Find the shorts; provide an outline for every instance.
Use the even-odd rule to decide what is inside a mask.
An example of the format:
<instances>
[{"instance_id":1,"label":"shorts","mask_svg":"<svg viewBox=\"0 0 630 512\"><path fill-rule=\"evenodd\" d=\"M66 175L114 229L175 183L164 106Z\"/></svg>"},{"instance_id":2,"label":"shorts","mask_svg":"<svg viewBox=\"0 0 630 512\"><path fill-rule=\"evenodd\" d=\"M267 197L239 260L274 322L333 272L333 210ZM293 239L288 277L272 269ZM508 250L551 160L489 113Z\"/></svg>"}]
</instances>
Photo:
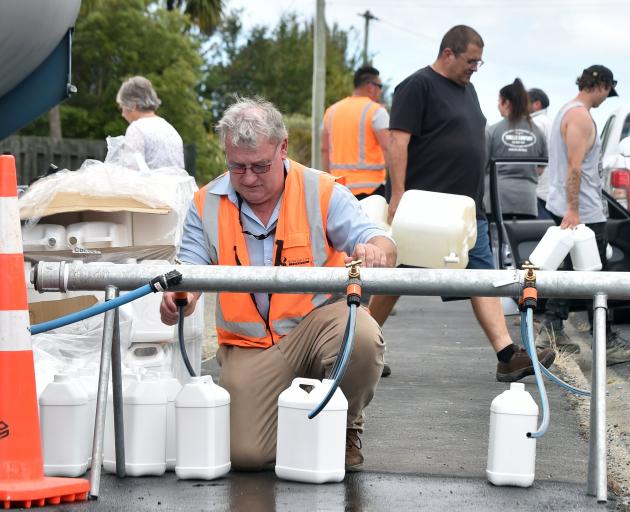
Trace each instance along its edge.
<instances>
[{"instance_id":1,"label":"shorts","mask_svg":"<svg viewBox=\"0 0 630 512\"><path fill-rule=\"evenodd\" d=\"M495 268L490 242L488 221L485 219L477 219L477 237L475 245L468 253L469 262L466 268L469 269L485 269L494 270Z\"/></svg>"}]
</instances>

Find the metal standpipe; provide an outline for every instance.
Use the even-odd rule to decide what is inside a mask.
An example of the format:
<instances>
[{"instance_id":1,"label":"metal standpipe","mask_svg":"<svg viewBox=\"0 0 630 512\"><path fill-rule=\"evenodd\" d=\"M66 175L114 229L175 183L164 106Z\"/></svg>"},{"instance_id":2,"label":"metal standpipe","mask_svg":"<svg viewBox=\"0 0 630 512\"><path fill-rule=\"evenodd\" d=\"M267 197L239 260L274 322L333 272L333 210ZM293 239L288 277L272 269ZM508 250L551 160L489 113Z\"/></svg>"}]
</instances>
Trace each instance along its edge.
<instances>
[{"instance_id":1,"label":"metal standpipe","mask_svg":"<svg viewBox=\"0 0 630 512\"><path fill-rule=\"evenodd\" d=\"M594 319L592 351L592 374L590 416L589 452L587 493L592 496L596 496L598 502L607 502L607 461L606 416L606 330L607 298L606 294L598 293L593 296Z\"/></svg>"},{"instance_id":2,"label":"metal standpipe","mask_svg":"<svg viewBox=\"0 0 630 512\"><path fill-rule=\"evenodd\" d=\"M89 495L90 499L97 499L99 495L103 455L103 446L109 378L112 360L118 367L118 371L114 370L112 378L114 397L117 389L121 398L121 387L120 348L118 318L118 309L105 312L104 321L97 398L92 454L92 465L90 473L90 490ZM107 285L105 289L105 300L111 300L119 295L119 291L116 287ZM122 437L122 400L119 399L118 408L114 405L114 421L118 416L120 425L120 433ZM115 360L114 344L118 344L118 360ZM116 429L116 438L117 456L119 443L118 434L118 429ZM124 465L124 450L122 454Z\"/></svg>"},{"instance_id":3,"label":"metal standpipe","mask_svg":"<svg viewBox=\"0 0 630 512\"><path fill-rule=\"evenodd\" d=\"M117 265L97 263L65 262L40 262L33 270L32 281L38 291L101 290L107 285L112 285L121 290L132 290L147 283L155 276L175 267L183 276L183 283L173 289L182 291L216 291L286 293L344 293L347 282L347 270L343 268L239 267L231 266L179 265ZM536 284L540 297L551 298L595 299L595 319L593 351L589 462L587 492L603 502L607 500L606 448L606 356L605 352L607 299L630 299L630 272L564 272L536 271ZM363 292L367 294L440 296L480 296L519 297L522 291L525 271L518 270L410 269L386 268L366 268L361 270ZM108 362L102 360L99 384L99 399L104 407L107 391L105 378L109 375ZM104 411L97 409L97 417L101 423L104 419ZM95 458L97 467L93 473L100 477L99 460ZM107 320L104 331L104 345L109 326ZM95 432L95 454L98 439Z\"/></svg>"}]
</instances>

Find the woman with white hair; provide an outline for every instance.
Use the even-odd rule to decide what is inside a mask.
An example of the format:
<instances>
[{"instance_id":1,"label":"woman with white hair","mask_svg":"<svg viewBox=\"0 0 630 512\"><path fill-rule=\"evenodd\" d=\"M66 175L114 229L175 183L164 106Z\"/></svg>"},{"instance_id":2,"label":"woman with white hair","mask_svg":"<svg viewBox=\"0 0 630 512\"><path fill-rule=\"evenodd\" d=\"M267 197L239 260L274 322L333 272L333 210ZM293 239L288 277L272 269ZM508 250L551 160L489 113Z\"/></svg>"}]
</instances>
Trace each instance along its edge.
<instances>
[{"instance_id":1,"label":"woman with white hair","mask_svg":"<svg viewBox=\"0 0 630 512\"><path fill-rule=\"evenodd\" d=\"M161 117L157 116L155 112L161 103L150 81L142 76L136 76L128 79L122 84L117 94L116 99L122 116L129 124L125 134L125 141L128 147L144 156L147 166L151 169L166 167L184 168L184 155L182 138L171 124Z\"/></svg>"}]
</instances>

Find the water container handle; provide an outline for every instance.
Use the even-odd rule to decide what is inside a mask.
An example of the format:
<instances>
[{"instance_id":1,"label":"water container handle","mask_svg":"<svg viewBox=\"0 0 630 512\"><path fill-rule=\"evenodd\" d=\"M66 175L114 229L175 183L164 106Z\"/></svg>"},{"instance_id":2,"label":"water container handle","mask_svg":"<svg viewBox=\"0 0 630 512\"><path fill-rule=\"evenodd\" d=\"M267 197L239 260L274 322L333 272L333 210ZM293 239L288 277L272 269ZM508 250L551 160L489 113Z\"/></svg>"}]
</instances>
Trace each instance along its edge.
<instances>
[{"instance_id":1,"label":"water container handle","mask_svg":"<svg viewBox=\"0 0 630 512\"><path fill-rule=\"evenodd\" d=\"M460 262L459 258L455 252L451 252L449 255L445 256L444 257L443 259L446 264L456 264Z\"/></svg>"},{"instance_id":2,"label":"water container handle","mask_svg":"<svg viewBox=\"0 0 630 512\"><path fill-rule=\"evenodd\" d=\"M151 344L149 345L132 346L130 349L132 353L134 358L137 350L145 349L150 348L155 348L156 350L155 354L138 358L144 363L163 362L166 357L166 348L161 344Z\"/></svg>"},{"instance_id":3,"label":"water container handle","mask_svg":"<svg viewBox=\"0 0 630 512\"><path fill-rule=\"evenodd\" d=\"M297 377L299 378L295 378L292 382L291 387L298 387L302 385L306 385L317 386L321 385L321 381L317 379L305 378Z\"/></svg>"}]
</instances>

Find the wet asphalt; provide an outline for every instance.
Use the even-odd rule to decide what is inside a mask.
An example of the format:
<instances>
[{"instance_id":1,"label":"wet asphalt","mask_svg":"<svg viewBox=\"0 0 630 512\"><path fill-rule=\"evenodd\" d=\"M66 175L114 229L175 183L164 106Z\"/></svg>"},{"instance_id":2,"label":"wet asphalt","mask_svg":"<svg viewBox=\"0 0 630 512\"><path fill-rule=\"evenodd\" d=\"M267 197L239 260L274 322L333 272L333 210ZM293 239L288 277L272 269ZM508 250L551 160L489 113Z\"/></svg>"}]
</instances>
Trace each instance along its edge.
<instances>
[{"instance_id":1,"label":"wet asphalt","mask_svg":"<svg viewBox=\"0 0 630 512\"><path fill-rule=\"evenodd\" d=\"M615 510L615 496L611 493L607 504L598 504L594 497L586 495L588 443L579 433L577 416L558 387L547 386L552 416L548 433L537 441L536 480L531 488L495 487L485 479L491 399L509 387L495 380L496 358L474 317L468 301L442 303L438 297L404 297L399 302L396 315L390 318L384 328L388 349L386 358L392 368L392 376L382 380L367 413L366 430L362 437L366 460L363 472L348 474L342 483L313 485L278 480L272 471L256 473L232 473L215 481L180 481L171 473L158 477L120 479L103 473L98 500L47 508L51 510L86 511L278 511L383 511L434 510L530 511L535 510L592 511ZM527 390L538 400L533 377L524 378ZM515 338L520 330L508 316L508 323ZM205 369L216 376L216 362Z\"/></svg>"}]
</instances>

